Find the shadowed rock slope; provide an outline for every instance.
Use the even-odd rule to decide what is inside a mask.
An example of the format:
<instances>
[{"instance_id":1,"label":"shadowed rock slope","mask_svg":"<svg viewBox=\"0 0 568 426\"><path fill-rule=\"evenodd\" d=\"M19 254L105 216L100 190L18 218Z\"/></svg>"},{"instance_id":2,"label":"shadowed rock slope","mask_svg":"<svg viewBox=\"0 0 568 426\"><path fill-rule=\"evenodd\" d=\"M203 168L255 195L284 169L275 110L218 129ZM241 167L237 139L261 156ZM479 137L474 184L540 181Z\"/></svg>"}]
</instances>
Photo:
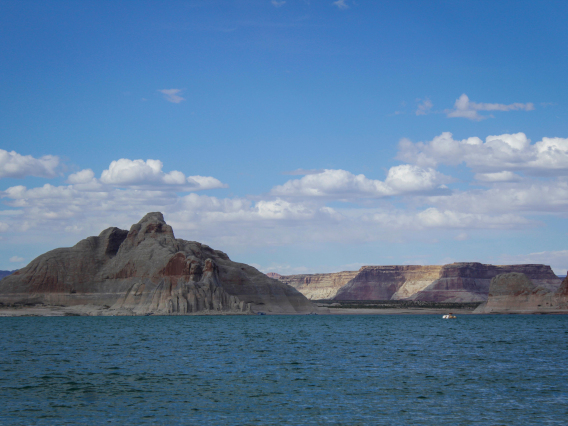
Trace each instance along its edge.
<instances>
[{"instance_id":1,"label":"shadowed rock slope","mask_svg":"<svg viewBox=\"0 0 568 426\"><path fill-rule=\"evenodd\" d=\"M56 249L39 256L27 266L0 281L0 302L7 304L27 304L38 303L68 306L82 305L89 308L88 312L96 314L135 314L252 313L261 311L268 313L310 313L316 309L301 293L283 283L265 276L253 267L231 261L226 254L202 244L175 238L172 228L165 223L162 213L148 213L141 221L131 227L130 231L113 228L106 229L97 237L90 237L81 241L73 247Z\"/></svg>"},{"instance_id":2,"label":"shadowed rock slope","mask_svg":"<svg viewBox=\"0 0 568 426\"><path fill-rule=\"evenodd\" d=\"M488 300L477 308L473 313L568 313L568 278L564 279L559 288L555 291L550 291L549 288L537 285L528 277L522 273L507 273L496 276L492 279L490 285Z\"/></svg>"},{"instance_id":3,"label":"shadowed rock slope","mask_svg":"<svg viewBox=\"0 0 568 426\"><path fill-rule=\"evenodd\" d=\"M296 288L310 299L361 300L408 300L438 302L479 302L487 300L491 279L499 274L511 272L525 273L538 285L555 292L561 281L548 265L490 265L473 262L444 265L422 266L416 265L362 266L359 271L324 274L280 276L280 280Z\"/></svg>"}]
</instances>

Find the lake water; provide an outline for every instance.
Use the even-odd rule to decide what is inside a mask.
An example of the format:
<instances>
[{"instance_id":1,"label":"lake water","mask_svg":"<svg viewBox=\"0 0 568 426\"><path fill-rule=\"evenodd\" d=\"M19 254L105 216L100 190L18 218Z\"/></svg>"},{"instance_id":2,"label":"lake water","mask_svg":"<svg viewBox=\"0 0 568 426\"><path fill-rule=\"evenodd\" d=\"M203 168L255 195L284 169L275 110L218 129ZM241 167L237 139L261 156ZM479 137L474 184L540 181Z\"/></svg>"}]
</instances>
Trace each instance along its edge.
<instances>
[{"instance_id":1,"label":"lake water","mask_svg":"<svg viewBox=\"0 0 568 426\"><path fill-rule=\"evenodd\" d=\"M448 321L436 316L298 316L48 317L0 318L0 425L102 424L106 425L217 424L265 424L506 425L566 425L568 421L568 316L464 316Z\"/></svg>"}]
</instances>

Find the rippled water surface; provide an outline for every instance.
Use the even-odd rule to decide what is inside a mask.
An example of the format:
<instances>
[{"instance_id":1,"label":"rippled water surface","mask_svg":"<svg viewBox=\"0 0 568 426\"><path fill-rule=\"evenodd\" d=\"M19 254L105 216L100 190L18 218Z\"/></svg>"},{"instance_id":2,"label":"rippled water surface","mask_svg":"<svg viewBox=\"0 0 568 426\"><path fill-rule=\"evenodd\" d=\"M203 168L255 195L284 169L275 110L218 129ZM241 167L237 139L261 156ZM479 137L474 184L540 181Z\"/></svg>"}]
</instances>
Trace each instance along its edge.
<instances>
[{"instance_id":1,"label":"rippled water surface","mask_svg":"<svg viewBox=\"0 0 568 426\"><path fill-rule=\"evenodd\" d=\"M0 424L317 424L336 423L340 424L563 425L568 424L568 316L463 316L450 322L437 316L379 316L234 316L212 317L62 317L0 318Z\"/></svg>"}]
</instances>

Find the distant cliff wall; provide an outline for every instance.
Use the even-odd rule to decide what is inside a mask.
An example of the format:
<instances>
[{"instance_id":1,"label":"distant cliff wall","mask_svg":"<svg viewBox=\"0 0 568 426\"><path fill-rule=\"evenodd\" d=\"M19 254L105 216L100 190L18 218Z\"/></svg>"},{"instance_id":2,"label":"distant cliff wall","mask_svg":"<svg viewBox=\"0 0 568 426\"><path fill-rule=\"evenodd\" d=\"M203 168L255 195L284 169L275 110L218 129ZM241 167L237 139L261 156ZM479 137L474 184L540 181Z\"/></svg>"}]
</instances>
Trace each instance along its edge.
<instances>
[{"instance_id":1,"label":"distant cliff wall","mask_svg":"<svg viewBox=\"0 0 568 426\"><path fill-rule=\"evenodd\" d=\"M338 290L341 288L357 275L358 271L343 271L345 272L316 274L305 274L273 277L293 287L306 296L309 300L315 300L330 299L334 298Z\"/></svg>"},{"instance_id":2,"label":"distant cliff wall","mask_svg":"<svg viewBox=\"0 0 568 426\"><path fill-rule=\"evenodd\" d=\"M292 286L310 299L363 300L400 300L404 299L421 301L444 302L477 302L487 300L491 279L500 274L512 272L524 273L538 286L554 292L560 285L561 281L547 265L530 264L524 265L490 265L473 262L444 265L421 266L414 265L364 266L359 271L322 274L281 276L280 280Z\"/></svg>"}]
</instances>

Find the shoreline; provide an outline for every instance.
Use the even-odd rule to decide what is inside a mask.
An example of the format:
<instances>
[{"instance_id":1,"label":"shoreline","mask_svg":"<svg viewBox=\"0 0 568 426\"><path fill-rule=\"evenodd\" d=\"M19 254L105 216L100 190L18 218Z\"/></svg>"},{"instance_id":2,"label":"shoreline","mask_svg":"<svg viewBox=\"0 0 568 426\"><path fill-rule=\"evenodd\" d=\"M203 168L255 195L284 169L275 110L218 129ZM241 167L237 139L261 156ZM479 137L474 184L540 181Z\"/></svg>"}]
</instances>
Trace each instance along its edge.
<instances>
[{"instance_id":1,"label":"shoreline","mask_svg":"<svg viewBox=\"0 0 568 426\"><path fill-rule=\"evenodd\" d=\"M0 307L0 318L17 317L59 317L82 316L99 316L103 317L120 316L213 316L251 315L255 316L261 314L258 312L245 312L247 313L224 311L202 311L191 314L162 314L158 313L144 314L138 314L128 310L113 310L91 305L77 305L75 306L30 306ZM537 311L530 312L524 311L495 312L487 313L476 313L471 309L419 307L357 308L345 308L318 306L313 313L292 313L264 312L263 314L268 316L281 315L291 315L296 316L300 315L345 316L376 315L437 315L442 316L451 312L456 316L471 315L567 315L568 311L551 311L547 312Z\"/></svg>"},{"instance_id":2,"label":"shoreline","mask_svg":"<svg viewBox=\"0 0 568 426\"><path fill-rule=\"evenodd\" d=\"M0 308L0 318L5 317L58 317L81 316L179 316L181 315L142 314L138 314L128 311L116 311L80 305L81 306L44 306L22 307L4 307ZM339 315L337 316L347 315L443 315L451 312L457 315L469 315L473 314L473 310L418 308L387 308L383 309L349 308L332 308L320 307L313 313L274 313L266 312L265 315ZM205 312L183 315L186 316L204 316L217 315L221 316L234 315L257 315L257 313L217 312Z\"/></svg>"}]
</instances>

